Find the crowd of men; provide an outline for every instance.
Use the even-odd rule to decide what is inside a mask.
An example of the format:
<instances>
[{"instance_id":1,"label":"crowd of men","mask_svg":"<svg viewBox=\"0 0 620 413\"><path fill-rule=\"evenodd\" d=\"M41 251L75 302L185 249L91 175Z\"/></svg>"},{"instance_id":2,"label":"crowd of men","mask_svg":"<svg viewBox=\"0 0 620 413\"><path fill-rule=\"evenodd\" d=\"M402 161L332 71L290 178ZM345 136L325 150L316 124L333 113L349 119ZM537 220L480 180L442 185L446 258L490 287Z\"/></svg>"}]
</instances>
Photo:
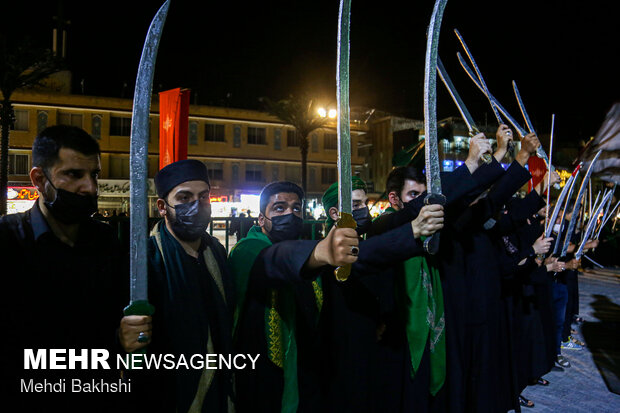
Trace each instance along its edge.
<instances>
[{"instance_id":1,"label":"crowd of men","mask_svg":"<svg viewBox=\"0 0 620 413\"><path fill-rule=\"evenodd\" d=\"M101 169L98 142L78 127L54 126L41 131L33 144L31 179L41 196L30 211L0 218L0 239L5 285L2 308L5 330L2 386L22 411L120 411L140 409L161 412L502 412L534 405L520 395L527 385L550 385L543 377L555 365L571 367L561 350L581 345L570 337L575 308L578 260L548 254L556 237L544 238L545 202L541 194L559 178L549 173L540 185L523 198L514 195L532 178L525 165L541 143L533 133L523 137L514 161L505 171L500 164L513 137L509 127L499 126L495 152L483 134L472 137L466 162L454 171L441 176L445 205L425 205L425 176L414 167L399 167L389 173L386 191L391 206L374 221L369 214L365 182L353 176L352 207L357 229L339 227L338 184L334 183L322 196L327 221L323 240L302 240L304 191L293 182L271 182L261 191L259 220L229 253L206 231L211 218L209 173L201 161L183 160L164 167L156 174L157 207L163 219L152 229L148 244L149 301L156 308L153 315L122 315L128 300L128 253L120 248L112 229L90 217L97 209L97 178ZM143 351L154 354L260 354L254 369L109 370L24 370L24 349L73 349L97 348L121 355ZM65 394L24 392L23 380L59 380L73 377L132 381L132 391L125 394ZM435 255L425 254L424 240L441 231L440 251ZM347 281L335 280L334 268L351 266ZM494 153L490 164L482 160L486 153Z\"/></svg>"}]
</instances>

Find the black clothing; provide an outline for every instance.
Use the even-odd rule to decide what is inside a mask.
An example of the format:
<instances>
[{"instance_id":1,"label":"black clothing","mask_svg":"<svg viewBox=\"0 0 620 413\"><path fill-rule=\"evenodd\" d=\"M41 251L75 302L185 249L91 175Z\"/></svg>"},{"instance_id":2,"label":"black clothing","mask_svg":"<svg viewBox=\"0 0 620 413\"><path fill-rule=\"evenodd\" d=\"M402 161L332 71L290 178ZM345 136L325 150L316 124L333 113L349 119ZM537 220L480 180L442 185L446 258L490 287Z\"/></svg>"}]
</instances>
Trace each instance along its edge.
<instances>
[{"instance_id":1,"label":"black clothing","mask_svg":"<svg viewBox=\"0 0 620 413\"><path fill-rule=\"evenodd\" d=\"M0 219L0 243L4 280L4 296L0 303L0 312L3 316L4 336L3 344L4 350L0 367L3 377L2 389L10 391L11 399L4 399L7 405L19 406L22 411L38 411L42 409L58 409L62 406L63 411L105 411L113 408L121 412L123 394L93 394L73 393L68 389L72 378L103 380L117 380L121 377L116 369L116 353L121 350L116 339L123 308L128 302L128 278L116 237L108 225L89 219L80 224L78 237L74 247L63 243L52 233L37 203L26 213L8 215ZM23 370L24 349L107 349L110 353L109 363L112 370ZM20 393L20 379L37 381L67 379L67 393Z\"/></svg>"}]
</instances>

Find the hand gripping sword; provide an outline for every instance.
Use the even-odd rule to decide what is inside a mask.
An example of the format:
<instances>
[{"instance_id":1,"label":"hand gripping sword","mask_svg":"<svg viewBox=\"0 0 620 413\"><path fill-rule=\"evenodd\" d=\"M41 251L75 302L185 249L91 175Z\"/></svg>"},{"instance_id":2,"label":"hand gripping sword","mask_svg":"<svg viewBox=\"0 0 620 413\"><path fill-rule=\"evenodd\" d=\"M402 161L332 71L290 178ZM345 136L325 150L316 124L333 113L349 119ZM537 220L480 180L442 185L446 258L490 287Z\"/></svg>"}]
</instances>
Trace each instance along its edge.
<instances>
[{"instance_id":1,"label":"hand gripping sword","mask_svg":"<svg viewBox=\"0 0 620 413\"><path fill-rule=\"evenodd\" d=\"M169 6L171 0L167 0L161 7L152 21L146 37L139 65L134 95L131 129L130 156L130 239L130 302L124 311L125 315L152 315L154 308L148 301L147 272L147 230L148 210L147 206L148 186L148 152L149 118L154 70L158 47Z\"/></svg>"},{"instance_id":2,"label":"hand gripping sword","mask_svg":"<svg viewBox=\"0 0 620 413\"><path fill-rule=\"evenodd\" d=\"M349 52L350 42L349 38L350 28L350 0L341 0L339 11L338 42L337 77L338 135L338 165L339 219L335 225L340 228L356 228L356 223L352 215L352 184L351 149L349 106ZM338 281L347 281L351 271L351 264L337 268L334 272Z\"/></svg>"},{"instance_id":3,"label":"hand gripping sword","mask_svg":"<svg viewBox=\"0 0 620 413\"><path fill-rule=\"evenodd\" d=\"M446 198L442 193L437 142L436 94L436 82L438 55L438 49L441 21L447 0L436 0L429 25L427 36L427 44L425 58L424 97L425 150L425 160L427 187L428 194L424 201L426 205L435 204L445 205ZM437 232L424 240L425 251L430 254L436 254L439 248L440 233Z\"/></svg>"},{"instance_id":4,"label":"hand gripping sword","mask_svg":"<svg viewBox=\"0 0 620 413\"><path fill-rule=\"evenodd\" d=\"M439 56L437 58L437 69L440 77L447 89L461 115L468 129L470 137L473 137L480 132L475 123L470 113L463 102L447 72ZM483 161L488 164L492 162L491 154L485 153L482 157Z\"/></svg>"},{"instance_id":5,"label":"hand gripping sword","mask_svg":"<svg viewBox=\"0 0 620 413\"><path fill-rule=\"evenodd\" d=\"M582 199L585 193L586 188L591 175L593 171L593 166L598 158L602 152L602 150L595 155L590 164L582 182L581 186L576 199L573 210L570 222L569 223L560 256L565 257L574 231L576 222L578 217ZM567 200L567 204L571 200Z\"/></svg>"},{"instance_id":6,"label":"hand gripping sword","mask_svg":"<svg viewBox=\"0 0 620 413\"><path fill-rule=\"evenodd\" d=\"M519 124L499 102L496 98L483 88L473 71L465 61L458 51L457 53L457 57L461 65L470 78L474 83L495 105L499 111L517 131L521 137L527 136L527 131L522 127ZM548 168L551 172L556 170L553 166L549 164L548 158L541 146L537 150L537 156L540 156L546 163ZM555 184L554 188L559 189L559 185Z\"/></svg>"},{"instance_id":7,"label":"hand gripping sword","mask_svg":"<svg viewBox=\"0 0 620 413\"><path fill-rule=\"evenodd\" d=\"M488 99L493 113L498 123L498 126L505 123L502 119L498 110L497 103L493 100L489 98L490 94L481 72L461 34L456 28L454 31L463 48L473 67L484 92ZM512 141L510 141L508 147L508 152L513 153L514 145Z\"/></svg>"},{"instance_id":8,"label":"hand gripping sword","mask_svg":"<svg viewBox=\"0 0 620 413\"><path fill-rule=\"evenodd\" d=\"M597 223L598 217L602 211L603 207L611 198L612 192L608 192L600 204L595 209L593 215L591 216L587 226L580 246L575 254L575 259L579 260L583 254L583 252L585 245L595 228Z\"/></svg>"}]
</instances>

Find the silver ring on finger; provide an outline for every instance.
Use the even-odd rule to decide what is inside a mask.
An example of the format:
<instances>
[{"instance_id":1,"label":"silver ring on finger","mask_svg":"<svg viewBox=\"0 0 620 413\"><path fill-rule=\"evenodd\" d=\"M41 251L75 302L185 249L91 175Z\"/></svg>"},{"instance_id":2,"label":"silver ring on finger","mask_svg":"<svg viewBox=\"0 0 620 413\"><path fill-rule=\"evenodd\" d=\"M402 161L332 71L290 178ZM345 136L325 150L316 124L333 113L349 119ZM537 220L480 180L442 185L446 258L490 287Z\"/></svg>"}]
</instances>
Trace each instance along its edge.
<instances>
[{"instance_id":1,"label":"silver ring on finger","mask_svg":"<svg viewBox=\"0 0 620 413\"><path fill-rule=\"evenodd\" d=\"M138 336L137 341L140 343L144 343L148 342L149 338L150 338L146 333L142 332L140 332Z\"/></svg>"},{"instance_id":2,"label":"silver ring on finger","mask_svg":"<svg viewBox=\"0 0 620 413\"><path fill-rule=\"evenodd\" d=\"M351 246L351 255L356 256L358 256L359 252L359 248L356 246Z\"/></svg>"}]
</instances>

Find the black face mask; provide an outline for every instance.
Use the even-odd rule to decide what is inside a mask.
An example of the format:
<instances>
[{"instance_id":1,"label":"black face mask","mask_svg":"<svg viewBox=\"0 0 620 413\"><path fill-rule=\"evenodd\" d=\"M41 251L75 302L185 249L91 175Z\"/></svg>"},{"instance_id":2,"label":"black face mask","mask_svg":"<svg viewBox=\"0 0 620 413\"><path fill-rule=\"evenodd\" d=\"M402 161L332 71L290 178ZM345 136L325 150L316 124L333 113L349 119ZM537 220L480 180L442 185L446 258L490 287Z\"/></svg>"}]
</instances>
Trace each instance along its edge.
<instances>
[{"instance_id":1,"label":"black face mask","mask_svg":"<svg viewBox=\"0 0 620 413\"><path fill-rule=\"evenodd\" d=\"M200 207L200 203L198 199L193 202L184 204L179 204L173 207L176 215L174 221L169 222L175 235L183 241L194 241L200 238L206 232L210 219L210 214L207 209Z\"/></svg>"},{"instance_id":2,"label":"black face mask","mask_svg":"<svg viewBox=\"0 0 620 413\"><path fill-rule=\"evenodd\" d=\"M55 219L65 224L76 224L89 218L97 211L97 196L89 195L80 195L61 189L55 187L48 177L49 184L55 189L56 193L55 197L53 201L45 201L44 203Z\"/></svg>"},{"instance_id":3,"label":"black face mask","mask_svg":"<svg viewBox=\"0 0 620 413\"><path fill-rule=\"evenodd\" d=\"M369 211L368 206L358 209L352 211L352 215L357 224L356 232L360 235L365 234L369 230L372 223L372 218Z\"/></svg>"},{"instance_id":4,"label":"black face mask","mask_svg":"<svg viewBox=\"0 0 620 413\"><path fill-rule=\"evenodd\" d=\"M272 222L272 227L268 234L268 236L273 243L288 240L295 240L299 238L302 232L303 226L303 219L292 213L290 214L275 216L271 219L264 217Z\"/></svg>"}]
</instances>

